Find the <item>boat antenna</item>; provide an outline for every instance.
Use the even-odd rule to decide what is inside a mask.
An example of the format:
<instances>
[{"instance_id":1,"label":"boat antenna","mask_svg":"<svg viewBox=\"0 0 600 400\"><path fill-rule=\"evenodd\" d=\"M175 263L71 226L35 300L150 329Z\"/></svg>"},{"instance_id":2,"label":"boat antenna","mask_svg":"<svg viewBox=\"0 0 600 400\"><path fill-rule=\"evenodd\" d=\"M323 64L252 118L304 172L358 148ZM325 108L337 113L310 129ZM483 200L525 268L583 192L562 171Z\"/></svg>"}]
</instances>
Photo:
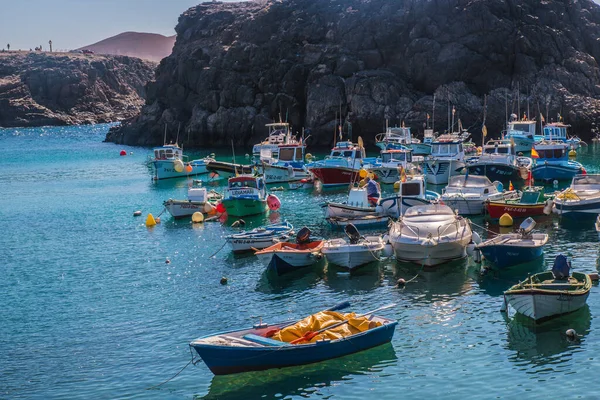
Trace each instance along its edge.
<instances>
[{"instance_id":1,"label":"boat antenna","mask_svg":"<svg viewBox=\"0 0 600 400\"><path fill-rule=\"evenodd\" d=\"M447 110L448 116L447 114L448 120L448 133L450 133L450 102L449 93L449 89L447 89L447 100L448 104L447 106Z\"/></svg>"},{"instance_id":2,"label":"boat antenna","mask_svg":"<svg viewBox=\"0 0 600 400\"><path fill-rule=\"evenodd\" d=\"M505 116L506 126L508 129L508 123L509 119L508 114L508 89L506 89L505 94Z\"/></svg>"},{"instance_id":3,"label":"boat antenna","mask_svg":"<svg viewBox=\"0 0 600 400\"><path fill-rule=\"evenodd\" d=\"M335 120L333 134L333 146L334 148L336 144L337 134L337 110L335 113Z\"/></svg>"},{"instance_id":4,"label":"boat antenna","mask_svg":"<svg viewBox=\"0 0 600 400\"><path fill-rule=\"evenodd\" d=\"M163 144L164 145L166 145L166 141L167 129L167 124L165 123L164 139Z\"/></svg>"},{"instance_id":5,"label":"boat antenna","mask_svg":"<svg viewBox=\"0 0 600 400\"><path fill-rule=\"evenodd\" d=\"M527 118L530 119L530 115L529 100L529 87L527 87Z\"/></svg>"},{"instance_id":6,"label":"boat antenna","mask_svg":"<svg viewBox=\"0 0 600 400\"><path fill-rule=\"evenodd\" d=\"M519 120L521 118L520 113L520 82L518 82L517 87L517 118L518 116L517 120Z\"/></svg>"},{"instance_id":7,"label":"boat antenna","mask_svg":"<svg viewBox=\"0 0 600 400\"><path fill-rule=\"evenodd\" d=\"M178 139L181 123L182 122L179 122L178 127L176 138L176 140L175 144L177 145L178 143Z\"/></svg>"},{"instance_id":8,"label":"boat antenna","mask_svg":"<svg viewBox=\"0 0 600 400\"><path fill-rule=\"evenodd\" d=\"M436 95L434 91L433 97L432 118L431 128L434 132L435 130L435 105Z\"/></svg>"}]
</instances>

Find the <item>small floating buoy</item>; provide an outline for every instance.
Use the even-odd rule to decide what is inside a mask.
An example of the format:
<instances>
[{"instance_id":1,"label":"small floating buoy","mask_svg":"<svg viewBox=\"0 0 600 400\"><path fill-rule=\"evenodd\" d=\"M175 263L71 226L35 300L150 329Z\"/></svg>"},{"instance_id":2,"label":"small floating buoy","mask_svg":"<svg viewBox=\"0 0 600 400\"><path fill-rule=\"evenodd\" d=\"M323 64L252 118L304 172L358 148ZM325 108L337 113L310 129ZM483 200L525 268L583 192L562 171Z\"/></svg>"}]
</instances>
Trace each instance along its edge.
<instances>
[{"instance_id":1,"label":"small floating buoy","mask_svg":"<svg viewBox=\"0 0 600 400\"><path fill-rule=\"evenodd\" d=\"M139 211L134 211L133 216L140 216L142 215L142 211L138 210Z\"/></svg>"},{"instance_id":2,"label":"small floating buoy","mask_svg":"<svg viewBox=\"0 0 600 400\"><path fill-rule=\"evenodd\" d=\"M126 156L127 154L128 153L124 150L121 150L120 152L120 156Z\"/></svg>"},{"instance_id":3,"label":"small floating buoy","mask_svg":"<svg viewBox=\"0 0 600 400\"><path fill-rule=\"evenodd\" d=\"M395 183L394 181L393 188L395 190L399 190L400 188L400 181L396 181Z\"/></svg>"},{"instance_id":4,"label":"small floating buoy","mask_svg":"<svg viewBox=\"0 0 600 400\"><path fill-rule=\"evenodd\" d=\"M168 257L165 261L166 264L170 264L171 262L169 258Z\"/></svg>"},{"instance_id":5,"label":"small floating buoy","mask_svg":"<svg viewBox=\"0 0 600 400\"><path fill-rule=\"evenodd\" d=\"M556 180L553 180L553 186L555 189L558 188L558 184L559 184L558 180L554 179Z\"/></svg>"},{"instance_id":6,"label":"small floating buoy","mask_svg":"<svg viewBox=\"0 0 600 400\"><path fill-rule=\"evenodd\" d=\"M500 218L499 221L499 225L503 227L513 226L513 219L508 213L504 213Z\"/></svg>"},{"instance_id":7,"label":"small floating buoy","mask_svg":"<svg viewBox=\"0 0 600 400\"><path fill-rule=\"evenodd\" d=\"M133 155L134 154L133 151L129 151L131 152L128 154Z\"/></svg>"},{"instance_id":8,"label":"small floating buoy","mask_svg":"<svg viewBox=\"0 0 600 400\"><path fill-rule=\"evenodd\" d=\"M180 173L184 171L184 163L180 160L175 160L173 163L173 167L176 172Z\"/></svg>"},{"instance_id":9,"label":"small floating buoy","mask_svg":"<svg viewBox=\"0 0 600 400\"><path fill-rule=\"evenodd\" d=\"M216 212L222 214L226 212L226 209L223 203L218 203L216 207Z\"/></svg>"},{"instance_id":10,"label":"small floating buoy","mask_svg":"<svg viewBox=\"0 0 600 400\"><path fill-rule=\"evenodd\" d=\"M567 337L567 340L572 341L577 341L579 340L579 336L575 330L571 328L565 332L565 333Z\"/></svg>"},{"instance_id":11,"label":"small floating buoy","mask_svg":"<svg viewBox=\"0 0 600 400\"><path fill-rule=\"evenodd\" d=\"M396 283L396 287L404 287L406 283L406 280L402 278L398 279Z\"/></svg>"},{"instance_id":12,"label":"small floating buoy","mask_svg":"<svg viewBox=\"0 0 600 400\"><path fill-rule=\"evenodd\" d=\"M202 212L196 211L198 212L194 212L192 216L192 222L195 223L202 223L204 220L204 216Z\"/></svg>"},{"instance_id":13,"label":"small floating buoy","mask_svg":"<svg viewBox=\"0 0 600 400\"><path fill-rule=\"evenodd\" d=\"M588 275L593 282L598 282L600 279L600 275L597 273L589 273Z\"/></svg>"},{"instance_id":14,"label":"small floating buoy","mask_svg":"<svg viewBox=\"0 0 600 400\"><path fill-rule=\"evenodd\" d=\"M222 285L226 285L228 283L228 279L226 277L222 277L220 280L220 284Z\"/></svg>"},{"instance_id":15,"label":"small floating buoy","mask_svg":"<svg viewBox=\"0 0 600 400\"><path fill-rule=\"evenodd\" d=\"M189 164L188 163L185 167L185 171L188 173L191 173L193 171L193 167Z\"/></svg>"},{"instance_id":16,"label":"small floating buoy","mask_svg":"<svg viewBox=\"0 0 600 400\"><path fill-rule=\"evenodd\" d=\"M279 199L276 195L270 194L267 197L267 204L268 206L271 211L275 211L279 209L281 205L281 203Z\"/></svg>"},{"instance_id":17,"label":"small floating buoy","mask_svg":"<svg viewBox=\"0 0 600 400\"><path fill-rule=\"evenodd\" d=\"M146 226L149 227L155 226L157 223L155 219L151 213L149 213L146 220Z\"/></svg>"},{"instance_id":18,"label":"small floating buoy","mask_svg":"<svg viewBox=\"0 0 600 400\"><path fill-rule=\"evenodd\" d=\"M569 158L571 159L575 159L577 155L576 151L573 149L571 149L568 154Z\"/></svg>"}]
</instances>

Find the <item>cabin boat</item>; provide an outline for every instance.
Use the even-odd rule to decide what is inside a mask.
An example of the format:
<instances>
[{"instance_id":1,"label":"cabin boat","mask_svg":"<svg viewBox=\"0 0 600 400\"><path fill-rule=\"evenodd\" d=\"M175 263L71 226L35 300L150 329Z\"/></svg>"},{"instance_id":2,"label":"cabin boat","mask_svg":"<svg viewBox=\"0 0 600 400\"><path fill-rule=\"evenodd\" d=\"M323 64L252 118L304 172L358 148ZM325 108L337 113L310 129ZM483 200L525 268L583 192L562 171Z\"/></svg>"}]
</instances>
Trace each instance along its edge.
<instances>
[{"instance_id":1,"label":"cabin boat","mask_svg":"<svg viewBox=\"0 0 600 400\"><path fill-rule=\"evenodd\" d=\"M280 145L277 152L278 158L273 157L274 152L268 149L263 149L261 153L260 162L262 168L265 181L267 184L293 182L299 181L303 179L310 179L311 175L304 167L305 147L301 142L297 144L290 144Z\"/></svg>"},{"instance_id":2,"label":"cabin boat","mask_svg":"<svg viewBox=\"0 0 600 400\"><path fill-rule=\"evenodd\" d=\"M367 193L367 188L366 187L352 187L349 192L347 202L343 203L330 202L326 203L326 210L325 214L326 218L333 217L348 217L352 218L361 217L369 215L378 215L378 207L370 205Z\"/></svg>"},{"instance_id":3,"label":"cabin boat","mask_svg":"<svg viewBox=\"0 0 600 400\"><path fill-rule=\"evenodd\" d=\"M532 170L533 179L540 179L545 181L562 180L571 180L576 175L585 173L585 170L581 163L569 160L569 146L566 142L554 141L540 141L533 146L535 152L532 152L533 165Z\"/></svg>"},{"instance_id":4,"label":"cabin boat","mask_svg":"<svg viewBox=\"0 0 600 400\"><path fill-rule=\"evenodd\" d=\"M432 143L431 154L424 162L424 172L426 177L427 183L436 185L447 184L450 177L458 174L465 166L464 157L463 141L459 139L454 135L445 134L440 136Z\"/></svg>"},{"instance_id":5,"label":"cabin boat","mask_svg":"<svg viewBox=\"0 0 600 400\"><path fill-rule=\"evenodd\" d=\"M213 159L209 157L202 159L190 161L186 161L187 157L183 155L183 149L176 144L167 144L153 149L153 156L150 160L153 171L153 179L158 180L170 178L176 178L204 174L208 172L206 164Z\"/></svg>"},{"instance_id":6,"label":"cabin boat","mask_svg":"<svg viewBox=\"0 0 600 400\"><path fill-rule=\"evenodd\" d=\"M215 204L219 202L223 196L213 190L209 191L203 187L190 187L187 194L188 200L179 200L169 199L163 203L164 207L175 219L193 216L192 215L196 212L201 212L206 214L215 213Z\"/></svg>"},{"instance_id":7,"label":"cabin boat","mask_svg":"<svg viewBox=\"0 0 600 400\"><path fill-rule=\"evenodd\" d=\"M366 158L365 148L349 141L343 141L337 143L331 152L331 154L324 159L307 164L307 169L313 174L315 179L319 180L323 186L330 186L349 185L360 180L359 173L361 167L370 168L372 164L377 164L376 158Z\"/></svg>"},{"instance_id":8,"label":"cabin boat","mask_svg":"<svg viewBox=\"0 0 600 400\"><path fill-rule=\"evenodd\" d=\"M359 316L369 322L359 325L360 329L341 322L349 319L352 314L339 314L334 321L328 322L327 326L333 328L323 332L310 340L295 344L277 339L287 339L286 326L298 332L293 323L287 322L272 324L258 324L250 328L239 330L232 330L204 336L190 342L190 348L194 349L214 375L221 375L295 366L313 363L344 356L391 342L398 321L373 315L376 310ZM297 326L305 328L298 333L304 335L311 330L316 333L321 327L310 323L310 321L323 321L324 317L322 312L297 322Z\"/></svg>"},{"instance_id":9,"label":"cabin boat","mask_svg":"<svg viewBox=\"0 0 600 400\"><path fill-rule=\"evenodd\" d=\"M292 234L293 236L293 227L289 222L285 221L283 223L273 224L238 233L236 234L228 235L225 239L231 246L234 253L249 251L259 249L263 249L281 241L287 241Z\"/></svg>"},{"instance_id":10,"label":"cabin boat","mask_svg":"<svg viewBox=\"0 0 600 400\"><path fill-rule=\"evenodd\" d=\"M228 215L241 217L266 213L267 209L267 196L265 184L263 178L259 176L249 175L242 175L229 178L227 187L222 203L225 208Z\"/></svg>"},{"instance_id":11,"label":"cabin boat","mask_svg":"<svg viewBox=\"0 0 600 400\"><path fill-rule=\"evenodd\" d=\"M576 137L569 137L567 133L567 128L571 127L561 122L553 122L545 125L542 130L542 135L536 137L536 142L547 141L557 141L567 143L569 147L575 150L579 149L582 142L580 138Z\"/></svg>"},{"instance_id":12,"label":"cabin boat","mask_svg":"<svg viewBox=\"0 0 600 400\"><path fill-rule=\"evenodd\" d=\"M548 235L544 233L531 233L537 223L529 216L520 226L517 232L498 235L477 245L476 249L480 251L486 260L490 261L498 268L505 268L511 266L528 262L536 259L542 256L544 246L548 240Z\"/></svg>"},{"instance_id":13,"label":"cabin boat","mask_svg":"<svg viewBox=\"0 0 600 400\"><path fill-rule=\"evenodd\" d=\"M408 176L403 180L398 181L395 185L398 185L398 194L380 199L378 209L379 214L395 218L397 218L405 213L408 208L415 206L433 204L439 202L441 196L434 191L426 190L424 177L421 175Z\"/></svg>"},{"instance_id":14,"label":"cabin boat","mask_svg":"<svg viewBox=\"0 0 600 400\"><path fill-rule=\"evenodd\" d=\"M211 158L206 164L206 168L209 173L211 173L211 177L213 176L223 178L228 178L233 177L239 174L251 174L257 171L257 167L252 165L246 165L226 162L222 161L217 161Z\"/></svg>"},{"instance_id":15,"label":"cabin boat","mask_svg":"<svg viewBox=\"0 0 600 400\"><path fill-rule=\"evenodd\" d=\"M408 173L416 171L416 167L412 163L413 160L412 155L412 150L406 148L404 149L400 149L382 150L380 154L381 156L381 164L370 168L369 171L376 175L379 182L386 184L392 184L396 182L400 179L400 171L403 170Z\"/></svg>"},{"instance_id":16,"label":"cabin boat","mask_svg":"<svg viewBox=\"0 0 600 400\"><path fill-rule=\"evenodd\" d=\"M584 174L573 177L570 187L555 196L553 212L565 217L576 218L582 217L587 218L595 214L600 214L600 174Z\"/></svg>"},{"instance_id":17,"label":"cabin boat","mask_svg":"<svg viewBox=\"0 0 600 400\"><path fill-rule=\"evenodd\" d=\"M254 253L261 261L267 265L267 270L275 273L281 275L298 270L302 268L310 266L317 262L321 257L320 251L324 244L324 240L310 240L311 231L307 228L302 228L298 233L296 239L296 243L288 242L280 242Z\"/></svg>"},{"instance_id":18,"label":"cabin boat","mask_svg":"<svg viewBox=\"0 0 600 400\"><path fill-rule=\"evenodd\" d=\"M564 255L558 254L555 260L552 270L533 275L504 292L504 302L503 311L506 311L509 304L518 313L537 321L572 312L585 306L592 284L589 274L574 272L569 276L570 264Z\"/></svg>"},{"instance_id":19,"label":"cabin boat","mask_svg":"<svg viewBox=\"0 0 600 400\"><path fill-rule=\"evenodd\" d=\"M254 158L258 159L268 153L270 158L278 159L281 146L286 145L298 145L302 144L292 135L290 124L286 122L279 122L275 123L270 123L265 125L268 130L268 137L260 143L254 145L252 150Z\"/></svg>"},{"instance_id":20,"label":"cabin boat","mask_svg":"<svg viewBox=\"0 0 600 400\"><path fill-rule=\"evenodd\" d=\"M483 148L481 156L475 161L466 165L469 174L476 175L486 176L492 181L499 181L505 184L512 182L521 182L528 178L532 162L531 158L516 156L515 151L515 147L509 142L505 140L490 140Z\"/></svg>"},{"instance_id":21,"label":"cabin boat","mask_svg":"<svg viewBox=\"0 0 600 400\"><path fill-rule=\"evenodd\" d=\"M344 229L348 239L340 238L332 239L325 241L321 251L329 263L344 267L349 270L353 270L360 266L379 260L382 251L384 247L384 243L381 236L361 236L355 225L349 223Z\"/></svg>"},{"instance_id":22,"label":"cabin boat","mask_svg":"<svg viewBox=\"0 0 600 400\"><path fill-rule=\"evenodd\" d=\"M545 195L543 187L529 186L531 187L524 188L519 197L514 199L490 200L486 201L486 208L490 218L495 219L499 219L503 214L508 214L513 218L524 218L552 214L553 200L553 196L549 196Z\"/></svg>"},{"instance_id":23,"label":"cabin boat","mask_svg":"<svg viewBox=\"0 0 600 400\"><path fill-rule=\"evenodd\" d=\"M494 201L517 198L518 196L517 191L502 191L497 188L502 185L498 182L492 183L487 177L474 175L460 175L451 177L448 186L443 191L440 200L461 215L476 215L485 213L485 204L487 200Z\"/></svg>"},{"instance_id":24,"label":"cabin boat","mask_svg":"<svg viewBox=\"0 0 600 400\"><path fill-rule=\"evenodd\" d=\"M414 143L421 143L418 139L412 137L411 132L409 127L387 127L385 132L375 136L375 143L381 150L398 149L405 149Z\"/></svg>"},{"instance_id":25,"label":"cabin boat","mask_svg":"<svg viewBox=\"0 0 600 400\"><path fill-rule=\"evenodd\" d=\"M411 143L409 147L413 150L413 155L418 156L426 156L431 154L431 150L432 144L435 140L435 136L433 130L434 129L424 129L424 137L421 143L417 143L415 142Z\"/></svg>"},{"instance_id":26,"label":"cabin boat","mask_svg":"<svg viewBox=\"0 0 600 400\"><path fill-rule=\"evenodd\" d=\"M518 120L517 114L512 114L509 122L508 120L506 131L502 133L504 138L513 142L516 153L525 153L530 152L535 142L536 122L535 120Z\"/></svg>"},{"instance_id":27,"label":"cabin boat","mask_svg":"<svg viewBox=\"0 0 600 400\"><path fill-rule=\"evenodd\" d=\"M466 257L466 249L472 238L472 233L469 221L457 215L447 206L438 204L418 206L409 208L404 215L399 218L397 222L392 223L389 233L389 241L393 248L397 260L416 263L428 267L435 266L450 261Z\"/></svg>"}]
</instances>

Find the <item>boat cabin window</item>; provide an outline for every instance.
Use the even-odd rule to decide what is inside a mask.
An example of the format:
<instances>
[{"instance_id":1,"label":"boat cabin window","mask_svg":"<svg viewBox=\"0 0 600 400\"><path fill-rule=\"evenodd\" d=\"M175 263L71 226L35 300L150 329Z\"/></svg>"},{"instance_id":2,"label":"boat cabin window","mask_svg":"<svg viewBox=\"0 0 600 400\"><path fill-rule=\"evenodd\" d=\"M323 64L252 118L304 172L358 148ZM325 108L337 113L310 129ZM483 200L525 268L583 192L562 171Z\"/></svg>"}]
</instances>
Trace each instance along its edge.
<instances>
[{"instance_id":1,"label":"boat cabin window","mask_svg":"<svg viewBox=\"0 0 600 400\"><path fill-rule=\"evenodd\" d=\"M403 182L401 188L401 192L402 196L417 196L421 194L421 186L419 182Z\"/></svg>"},{"instance_id":2,"label":"boat cabin window","mask_svg":"<svg viewBox=\"0 0 600 400\"><path fill-rule=\"evenodd\" d=\"M293 161L294 159L295 148L280 148L279 153L279 160L284 161Z\"/></svg>"},{"instance_id":3,"label":"boat cabin window","mask_svg":"<svg viewBox=\"0 0 600 400\"><path fill-rule=\"evenodd\" d=\"M496 154L494 153L501 154L509 154L509 149L510 148L502 146L504 147L485 147L484 149L484 153L489 154Z\"/></svg>"},{"instance_id":4,"label":"boat cabin window","mask_svg":"<svg viewBox=\"0 0 600 400\"><path fill-rule=\"evenodd\" d=\"M298 147L296 150L295 160L299 160L299 161L303 159L302 148Z\"/></svg>"},{"instance_id":5,"label":"boat cabin window","mask_svg":"<svg viewBox=\"0 0 600 400\"><path fill-rule=\"evenodd\" d=\"M169 158L167 159L173 158L173 150L171 149L167 149L165 153L166 157L167 158Z\"/></svg>"},{"instance_id":6,"label":"boat cabin window","mask_svg":"<svg viewBox=\"0 0 600 400\"><path fill-rule=\"evenodd\" d=\"M566 148L562 147L564 148L546 149L542 150L538 150L539 157L545 159L560 159L566 157Z\"/></svg>"},{"instance_id":7,"label":"boat cabin window","mask_svg":"<svg viewBox=\"0 0 600 400\"><path fill-rule=\"evenodd\" d=\"M549 126L545 126L547 127L544 127L544 136L548 137L549 138L566 138L566 128Z\"/></svg>"},{"instance_id":8,"label":"boat cabin window","mask_svg":"<svg viewBox=\"0 0 600 400\"><path fill-rule=\"evenodd\" d=\"M246 180L240 181L242 180L231 181L229 187L232 188L257 188L256 181L252 179L253 180Z\"/></svg>"},{"instance_id":9,"label":"boat cabin window","mask_svg":"<svg viewBox=\"0 0 600 400\"><path fill-rule=\"evenodd\" d=\"M532 126L534 130L535 129L535 125L531 124L530 124L516 123L512 124L512 130L525 132L527 133L531 133L530 129Z\"/></svg>"},{"instance_id":10,"label":"boat cabin window","mask_svg":"<svg viewBox=\"0 0 600 400\"><path fill-rule=\"evenodd\" d=\"M394 161L399 162L407 161L409 162L413 161L410 153L400 152L396 152L394 153L382 153L382 162L386 163Z\"/></svg>"},{"instance_id":11,"label":"boat cabin window","mask_svg":"<svg viewBox=\"0 0 600 400\"><path fill-rule=\"evenodd\" d=\"M331 155L335 157L352 157L353 155L353 151L349 150L347 151L332 151L332 153Z\"/></svg>"}]
</instances>

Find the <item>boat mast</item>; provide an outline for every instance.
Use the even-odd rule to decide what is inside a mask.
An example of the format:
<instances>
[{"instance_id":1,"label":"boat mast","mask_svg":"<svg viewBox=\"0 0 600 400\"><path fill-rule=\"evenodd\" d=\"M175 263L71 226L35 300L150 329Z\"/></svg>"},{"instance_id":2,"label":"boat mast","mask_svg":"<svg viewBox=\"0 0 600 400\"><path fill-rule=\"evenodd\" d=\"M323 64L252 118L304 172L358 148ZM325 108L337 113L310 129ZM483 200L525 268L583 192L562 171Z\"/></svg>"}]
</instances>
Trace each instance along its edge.
<instances>
[{"instance_id":1,"label":"boat mast","mask_svg":"<svg viewBox=\"0 0 600 400\"><path fill-rule=\"evenodd\" d=\"M163 146L166 145L166 141L167 129L167 125L165 122L165 128L164 135Z\"/></svg>"},{"instance_id":2,"label":"boat mast","mask_svg":"<svg viewBox=\"0 0 600 400\"><path fill-rule=\"evenodd\" d=\"M486 122L487 101L487 95L484 95L484 108L483 112L484 112L483 116L482 133L482 150L483 152L484 140L485 142L485 137L487 134L487 129L485 124Z\"/></svg>"},{"instance_id":3,"label":"boat mast","mask_svg":"<svg viewBox=\"0 0 600 400\"><path fill-rule=\"evenodd\" d=\"M433 101L432 118L431 128L434 132L435 130L435 104L436 96L434 92L433 97Z\"/></svg>"}]
</instances>

